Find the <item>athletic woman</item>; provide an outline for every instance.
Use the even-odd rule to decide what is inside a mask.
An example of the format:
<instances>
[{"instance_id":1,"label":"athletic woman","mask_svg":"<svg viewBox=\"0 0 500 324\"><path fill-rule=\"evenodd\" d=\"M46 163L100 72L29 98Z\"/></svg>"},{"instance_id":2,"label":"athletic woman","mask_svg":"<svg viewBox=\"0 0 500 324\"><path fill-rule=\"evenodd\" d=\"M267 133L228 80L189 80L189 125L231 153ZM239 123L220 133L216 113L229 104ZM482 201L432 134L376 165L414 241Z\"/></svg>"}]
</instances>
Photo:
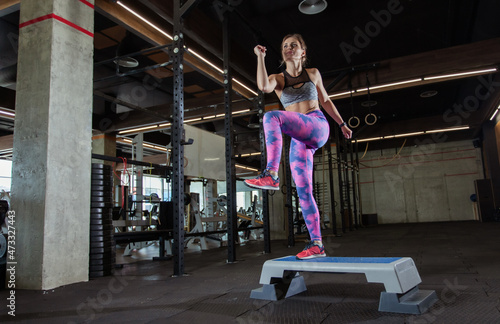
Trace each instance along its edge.
<instances>
[{"instance_id":1,"label":"athletic woman","mask_svg":"<svg viewBox=\"0 0 500 324\"><path fill-rule=\"evenodd\" d=\"M296 256L300 259L308 259L327 256L322 242L319 211L313 195L313 156L316 150L324 145L329 137L329 123L320 109L320 106L338 123L345 137L350 138L352 133L345 123L325 90L320 72L314 68L305 68L307 47L301 35L297 34L289 34L283 38L281 49L283 61L287 66L283 73L268 75L265 65L266 47L258 45L254 48L254 52L257 57L257 85L262 92L267 93L274 91L280 100L285 110L268 111L263 118L263 125L266 143L267 161L267 167L257 178L244 181L249 187L270 190L279 190L279 184L278 172L282 147L282 133L286 134L292 137L290 149L290 165L304 219L309 232L311 241L307 244L304 250Z\"/></svg>"}]
</instances>

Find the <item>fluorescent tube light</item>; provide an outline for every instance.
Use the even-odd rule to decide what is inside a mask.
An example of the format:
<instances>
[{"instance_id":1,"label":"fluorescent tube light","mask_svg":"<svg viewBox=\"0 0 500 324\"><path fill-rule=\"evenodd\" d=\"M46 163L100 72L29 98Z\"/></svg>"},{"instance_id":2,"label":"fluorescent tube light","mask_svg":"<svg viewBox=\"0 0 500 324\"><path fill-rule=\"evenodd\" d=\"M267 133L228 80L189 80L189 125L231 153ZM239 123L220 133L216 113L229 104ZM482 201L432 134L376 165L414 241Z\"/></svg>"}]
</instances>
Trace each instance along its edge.
<instances>
[{"instance_id":1,"label":"fluorescent tube light","mask_svg":"<svg viewBox=\"0 0 500 324\"><path fill-rule=\"evenodd\" d=\"M490 121L493 120L499 111L500 109L500 105L499 105L490 118Z\"/></svg>"},{"instance_id":2,"label":"fluorescent tube light","mask_svg":"<svg viewBox=\"0 0 500 324\"><path fill-rule=\"evenodd\" d=\"M15 112L12 110L8 109L0 108L0 116L6 117L12 119L14 119L15 115Z\"/></svg>"},{"instance_id":3,"label":"fluorescent tube light","mask_svg":"<svg viewBox=\"0 0 500 324\"><path fill-rule=\"evenodd\" d=\"M496 68L490 68L492 69L487 69L471 71L467 72L457 73L444 75L427 77L424 78L424 81L438 79L444 78L448 78L462 76L487 73L494 72L498 71L497 70Z\"/></svg>"},{"instance_id":4,"label":"fluorescent tube light","mask_svg":"<svg viewBox=\"0 0 500 324\"><path fill-rule=\"evenodd\" d=\"M421 132L415 132L411 133L401 134L394 135L394 137L398 138L399 137L414 136L421 135L425 133L424 131L419 131Z\"/></svg>"},{"instance_id":5,"label":"fluorescent tube light","mask_svg":"<svg viewBox=\"0 0 500 324\"><path fill-rule=\"evenodd\" d=\"M427 133L432 133L443 132L454 131L465 130L471 128L468 126L462 126L458 127L448 128L443 129L431 130L424 132Z\"/></svg>"},{"instance_id":6,"label":"fluorescent tube light","mask_svg":"<svg viewBox=\"0 0 500 324\"><path fill-rule=\"evenodd\" d=\"M161 33L171 40L173 40L173 37L159 28L155 25L139 14L130 8L125 5L120 1L117 1L117 4L121 6L134 15Z\"/></svg>"},{"instance_id":7,"label":"fluorescent tube light","mask_svg":"<svg viewBox=\"0 0 500 324\"><path fill-rule=\"evenodd\" d=\"M160 126L158 125L151 125L153 126L148 126L136 128L125 130L118 132L118 134L126 134L138 132L151 129L157 128Z\"/></svg>"}]
</instances>

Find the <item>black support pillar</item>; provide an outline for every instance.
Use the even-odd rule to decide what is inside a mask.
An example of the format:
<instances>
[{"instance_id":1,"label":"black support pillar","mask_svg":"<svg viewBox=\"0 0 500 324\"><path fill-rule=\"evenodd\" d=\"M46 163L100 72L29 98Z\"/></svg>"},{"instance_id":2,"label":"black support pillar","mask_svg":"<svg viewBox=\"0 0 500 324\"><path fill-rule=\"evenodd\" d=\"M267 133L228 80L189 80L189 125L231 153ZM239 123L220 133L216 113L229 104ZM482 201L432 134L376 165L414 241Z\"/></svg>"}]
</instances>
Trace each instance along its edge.
<instances>
[{"instance_id":1,"label":"black support pillar","mask_svg":"<svg viewBox=\"0 0 500 324\"><path fill-rule=\"evenodd\" d=\"M174 0L174 19L173 42L169 53L172 60L174 76L173 85L173 106L171 134L172 148L172 163L173 167L172 186L173 220L173 236L174 240L173 245L174 276L182 276L184 273L184 170L183 166L184 162L184 129L183 125L184 119L183 66L184 40L182 29L182 9L181 0Z\"/></svg>"},{"instance_id":2,"label":"black support pillar","mask_svg":"<svg viewBox=\"0 0 500 324\"><path fill-rule=\"evenodd\" d=\"M330 204L332 216L332 220L333 234L337 236L337 224L335 206L335 194L334 190L333 171L333 165L331 147L331 136L329 142L328 140L327 147L328 160L329 174L330 196L330 200L331 204Z\"/></svg>"},{"instance_id":3,"label":"black support pillar","mask_svg":"<svg viewBox=\"0 0 500 324\"><path fill-rule=\"evenodd\" d=\"M232 100L232 82L230 62L229 16L229 12L227 10L224 15L223 28L223 58L224 80L225 117L225 140L226 162L226 184L227 206L227 223L228 245L228 257L227 262L232 263L236 261L236 242L238 233L237 229L236 190L236 179L235 164L233 156L233 142L234 142L231 104Z\"/></svg>"},{"instance_id":4,"label":"black support pillar","mask_svg":"<svg viewBox=\"0 0 500 324\"><path fill-rule=\"evenodd\" d=\"M288 246L290 247L294 246L295 241L294 240L294 221L293 216L292 193L292 176L290 166L289 151L290 153L291 138L287 136L284 136L284 160L285 162L284 167L284 171L286 175L286 203L288 214Z\"/></svg>"},{"instance_id":5,"label":"black support pillar","mask_svg":"<svg viewBox=\"0 0 500 324\"><path fill-rule=\"evenodd\" d=\"M264 240L264 253L271 253L270 234L269 209L269 201L268 190L262 190L262 204ZM261 155L261 170L264 170L267 166L267 159L265 139L262 122L264 113L264 94L259 90L258 105L258 114L260 127L259 130L259 136Z\"/></svg>"}]
</instances>

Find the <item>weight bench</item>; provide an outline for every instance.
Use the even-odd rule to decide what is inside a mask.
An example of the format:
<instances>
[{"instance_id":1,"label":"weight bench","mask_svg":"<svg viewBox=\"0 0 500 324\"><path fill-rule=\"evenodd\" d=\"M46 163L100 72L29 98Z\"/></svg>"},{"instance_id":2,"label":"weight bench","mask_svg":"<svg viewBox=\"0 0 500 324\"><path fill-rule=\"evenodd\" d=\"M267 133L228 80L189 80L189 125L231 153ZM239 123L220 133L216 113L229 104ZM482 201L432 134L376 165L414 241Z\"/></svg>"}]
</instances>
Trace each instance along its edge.
<instances>
[{"instance_id":1,"label":"weight bench","mask_svg":"<svg viewBox=\"0 0 500 324\"><path fill-rule=\"evenodd\" d=\"M418 285L421 280L413 260L407 257L330 257L300 260L293 256L289 256L266 261L263 266L260 279L261 288L252 290L250 297L255 299L276 300L292 296L307 290L303 277L299 275L299 271L316 272L343 273L364 273L368 282L383 283L386 291L381 293L379 305L379 311L411 314L422 314L438 300L435 290L419 290Z\"/></svg>"}]
</instances>

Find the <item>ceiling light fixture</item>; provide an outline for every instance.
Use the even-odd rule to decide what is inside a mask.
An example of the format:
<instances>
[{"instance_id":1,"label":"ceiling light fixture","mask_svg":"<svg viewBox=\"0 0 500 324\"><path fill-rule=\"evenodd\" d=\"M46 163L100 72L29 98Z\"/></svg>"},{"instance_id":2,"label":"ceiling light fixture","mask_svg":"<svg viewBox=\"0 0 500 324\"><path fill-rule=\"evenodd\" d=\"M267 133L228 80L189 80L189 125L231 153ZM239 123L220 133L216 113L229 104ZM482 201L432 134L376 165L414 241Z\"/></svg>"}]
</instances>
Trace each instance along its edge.
<instances>
[{"instance_id":1,"label":"ceiling light fixture","mask_svg":"<svg viewBox=\"0 0 500 324\"><path fill-rule=\"evenodd\" d=\"M202 120L202 119L200 116L199 118L195 118L189 119L184 121L184 123L187 123L194 122Z\"/></svg>"},{"instance_id":2,"label":"ceiling light fixture","mask_svg":"<svg viewBox=\"0 0 500 324\"><path fill-rule=\"evenodd\" d=\"M500 109L500 105L499 105L490 118L490 121L493 120L498 113Z\"/></svg>"},{"instance_id":3,"label":"ceiling light fixture","mask_svg":"<svg viewBox=\"0 0 500 324\"><path fill-rule=\"evenodd\" d=\"M325 10L327 6L327 2L324 0L303 0L299 5L298 7L300 12L304 14L310 15L317 14Z\"/></svg>"},{"instance_id":4,"label":"ceiling light fixture","mask_svg":"<svg viewBox=\"0 0 500 324\"><path fill-rule=\"evenodd\" d=\"M254 168L243 166L244 165L235 164L235 167L238 168L244 169L247 170L254 171L256 172L260 170Z\"/></svg>"},{"instance_id":5,"label":"ceiling light fixture","mask_svg":"<svg viewBox=\"0 0 500 324\"><path fill-rule=\"evenodd\" d=\"M247 112L251 111L249 110L251 109L246 109L244 110L243 110L232 112L233 115L240 114Z\"/></svg>"},{"instance_id":6,"label":"ceiling light fixture","mask_svg":"<svg viewBox=\"0 0 500 324\"><path fill-rule=\"evenodd\" d=\"M10 119L14 119L15 115L15 112L12 110L4 108L0 108L0 116L2 117L6 117Z\"/></svg>"},{"instance_id":7,"label":"ceiling light fixture","mask_svg":"<svg viewBox=\"0 0 500 324\"><path fill-rule=\"evenodd\" d=\"M167 152L168 150L167 148L160 146L152 144L147 143L143 143L142 145L147 148L163 152ZM123 137L117 137L117 142L119 142L127 144L132 146L135 145L133 141L127 138Z\"/></svg>"},{"instance_id":8,"label":"ceiling light fixture","mask_svg":"<svg viewBox=\"0 0 500 324\"><path fill-rule=\"evenodd\" d=\"M386 84L379 85L375 86L371 86L370 89L371 90L379 89L384 88L401 85L411 83L420 82L424 79L421 78L417 78L419 79L414 79L397 82ZM368 91L368 88L362 88L354 91L355 92L361 92Z\"/></svg>"},{"instance_id":9,"label":"ceiling light fixture","mask_svg":"<svg viewBox=\"0 0 500 324\"><path fill-rule=\"evenodd\" d=\"M125 5L120 1L117 1L117 4L121 6L128 11L140 19L144 22L152 27L171 40L173 40L173 37L159 28L155 25L130 8Z\"/></svg>"},{"instance_id":10,"label":"ceiling light fixture","mask_svg":"<svg viewBox=\"0 0 500 324\"><path fill-rule=\"evenodd\" d=\"M487 73L496 72L497 70L497 68L493 68L489 69L477 70L473 71L451 74L436 76L426 77L425 76L424 81L431 80L446 78L451 78L455 77L466 76L470 75Z\"/></svg>"},{"instance_id":11,"label":"ceiling light fixture","mask_svg":"<svg viewBox=\"0 0 500 324\"><path fill-rule=\"evenodd\" d=\"M441 129L427 131L424 133L434 133L443 132L454 131L465 130L471 128L468 126L459 126L461 127L457 127Z\"/></svg>"},{"instance_id":12,"label":"ceiling light fixture","mask_svg":"<svg viewBox=\"0 0 500 324\"><path fill-rule=\"evenodd\" d=\"M413 79L397 82L385 84L370 86L370 90L374 90L384 88L413 83L425 81L442 79L449 78L465 77L474 75L485 74L493 73L498 71L498 68L491 68L487 69L483 69L465 72L436 76L432 76ZM336 93L329 95L329 98L342 97L350 94L349 91L342 92ZM359 89L354 89L352 93L358 93L363 92L369 90L366 88L361 88Z\"/></svg>"},{"instance_id":13,"label":"ceiling light fixture","mask_svg":"<svg viewBox=\"0 0 500 324\"><path fill-rule=\"evenodd\" d=\"M118 132L118 134L125 134L138 132L146 130L154 129L159 127L159 125L154 125L150 126L147 126L141 127L125 130Z\"/></svg>"},{"instance_id":14,"label":"ceiling light fixture","mask_svg":"<svg viewBox=\"0 0 500 324\"><path fill-rule=\"evenodd\" d=\"M366 100L368 101L363 101L361 104L361 106L367 108L375 106L379 103L378 102L374 100Z\"/></svg>"},{"instance_id":15,"label":"ceiling light fixture","mask_svg":"<svg viewBox=\"0 0 500 324\"><path fill-rule=\"evenodd\" d=\"M443 129L439 129L426 131L422 131L410 133L405 133L401 134L391 135L377 137L362 139L358 139L357 141L358 143L363 142L375 141L378 140L405 137L423 135L425 134L443 132L456 131L470 129L470 127L468 126L461 126L459 127L447 128Z\"/></svg>"},{"instance_id":16,"label":"ceiling light fixture","mask_svg":"<svg viewBox=\"0 0 500 324\"><path fill-rule=\"evenodd\" d=\"M122 67L132 68L133 67L137 67L139 64L139 62L135 59L131 57L125 57L112 61L116 64L117 64Z\"/></svg>"},{"instance_id":17,"label":"ceiling light fixture","mask_svg":"<svg viewBox=\"0 0 500 324\"><path fill-rule=\"evenodd\" d=\"M344 92L335 94L329 95L329 98L338 97L338 96L351 95L349 94L356 92L354 91L346 91L348 92Z\"/></svg>"},{"instance_id":18,"label":"ceiling light fixture","mask_svg":"<svg viewBox=\"0 0 500 324\"><path fill-rule=\"evenodd\" d=\"M427 90L429 91L425 91L420 94L420 97L423 98L429 98L434 96L437 95L438 91L434 90Z\"/></svg>"},{"instance_id":19,"label":"ceiling light fixture","mask_svg":"<svg viewBox=\"0 0 500 324\"><path fill-rule=\"evenodd\" d=\"M411 136L415 136L424 134L426 132L422 131L418 131L420 132L407 133L394 135L395 138Z\"/></svg>"}]
</instances>

